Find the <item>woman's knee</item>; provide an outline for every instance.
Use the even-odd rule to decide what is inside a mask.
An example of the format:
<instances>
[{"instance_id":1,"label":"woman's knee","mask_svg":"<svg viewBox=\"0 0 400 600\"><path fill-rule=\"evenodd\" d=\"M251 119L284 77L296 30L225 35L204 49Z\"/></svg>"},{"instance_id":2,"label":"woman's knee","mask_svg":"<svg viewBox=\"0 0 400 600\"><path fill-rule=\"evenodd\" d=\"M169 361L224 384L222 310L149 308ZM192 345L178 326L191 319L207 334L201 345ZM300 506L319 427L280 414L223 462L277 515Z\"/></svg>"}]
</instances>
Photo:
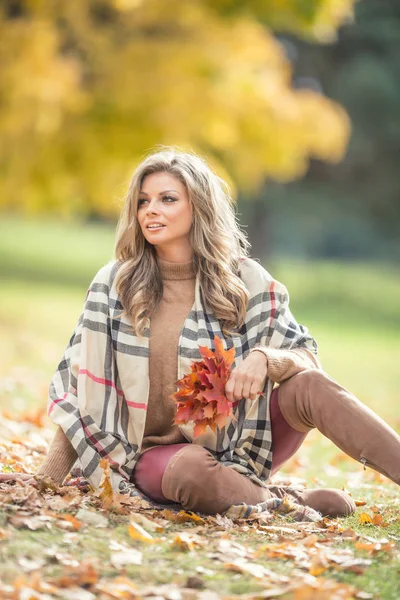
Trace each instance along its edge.
<instances>
[{"instance_id":1,"label":"woman's knee","mask_svg":"<svg viewBox=\"0 0 400 600\"><path fill-rule=\"evenodd\" d=\"M203 484L207 476L207 471L213 464L218 462L209 451L202 446L192 443L180 451L178 456L172 458L167 467L167 470L178 469L182 481L187 483L195 481Z\"/></svg>"},{"instance_id":2,"label":"woman's knee","mask_svg":"<svg viewBox=\"0 0 400 600\"><path fill-rule=\"evenodd\" d=\"M319 369L307 369L302 371L291 377L288 381L293 381L296 386L304 387L308 388L310 385L314 385L315 383L322 384L331 378L323 371Z\"/></svg>"},{"instance_id":3,"label":"woman's knee","mask_svg":"<svg viewBox=\"0 0 400 600\"><path fill-rule=\"evenodd\" d=\"M169 461L162 480L162 491L166 498L180 503L188 508L188 504L193 496L197 496L201 491L206 489L210 474L210 470L217 462L210 452L201 446L194 444L188 444L185 448L181 450Z\"/></svg>"},{"instance_id":4,"label":"woman's knee","mask_svg":"<svg viewBox=\"0 0 400 600\"><path fill-rule=\"evenodd\" d=\"M311 430L314 426L311 416L311 409L322 400L321 387L327 382L328 376L323 371L316 369L307 369L297 374L280 384L279 388L278 399L279 407L284 418L291 427L297 431L305 433Z\"/></svg>"}]
</instances>

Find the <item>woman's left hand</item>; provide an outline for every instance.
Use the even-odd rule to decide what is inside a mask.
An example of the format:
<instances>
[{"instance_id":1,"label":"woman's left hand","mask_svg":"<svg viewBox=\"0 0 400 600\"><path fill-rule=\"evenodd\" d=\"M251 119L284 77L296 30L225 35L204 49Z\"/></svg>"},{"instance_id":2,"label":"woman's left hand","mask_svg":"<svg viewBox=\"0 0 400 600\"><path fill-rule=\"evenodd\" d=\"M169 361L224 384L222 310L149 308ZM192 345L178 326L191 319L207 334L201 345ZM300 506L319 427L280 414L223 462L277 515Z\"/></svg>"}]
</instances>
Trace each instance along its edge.
<instances>
[{"instance_id":1,"label":"woman's left hand","mask_svg":"<svg viewBox=\"0 0 400 600\"><path fill-rule=\"evenodd\" d=\"M261 352L254 351L249 354L232 372L226 384L225 393L228 401L232 402L237 401L243 398L252 400L256 400L257 396L262 392L267 374L268 369L266 356Z\"/></svg>"}]
</instances>

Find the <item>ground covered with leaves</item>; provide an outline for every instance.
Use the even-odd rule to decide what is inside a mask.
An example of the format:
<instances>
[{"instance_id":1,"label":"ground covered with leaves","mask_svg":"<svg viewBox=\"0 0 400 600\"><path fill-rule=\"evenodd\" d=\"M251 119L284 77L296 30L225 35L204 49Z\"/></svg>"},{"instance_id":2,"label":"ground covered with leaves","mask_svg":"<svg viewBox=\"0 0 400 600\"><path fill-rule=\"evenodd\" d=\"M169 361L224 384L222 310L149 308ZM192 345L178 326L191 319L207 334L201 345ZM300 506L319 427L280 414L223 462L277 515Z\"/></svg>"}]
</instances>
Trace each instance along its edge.
<instances>
[{"instance_id":1,"label":"ground covered with leaves","mask_svg":"<svg viewBox=\"0 0 400 600\"><path fill-rule=\"evenodd\" d=\"M109 494L106 486L101 493L85 493L72 485L55 489L40 480L38 489L20 482L13 485L0 483L0 598L18 600L49 600L55 598L71 600L101 600L147 598L173 600L261 599L270 598L305 600L366 598L398 599L400 594L400 523L398 487L373 472L355 469L353 462L346 479L348 489L358 504L357 514L341 519L323 519L316 523L296 523L277 515L262 514L251 520L232 521L224 516L207 516L155 507L141 499ZM33 473L42 460L52 436L43 413L12 417L4 412L0 426L0 472ZM344 455L338 454L327 467L331 474L343 465Z\"/></svg>"}]
</instances>

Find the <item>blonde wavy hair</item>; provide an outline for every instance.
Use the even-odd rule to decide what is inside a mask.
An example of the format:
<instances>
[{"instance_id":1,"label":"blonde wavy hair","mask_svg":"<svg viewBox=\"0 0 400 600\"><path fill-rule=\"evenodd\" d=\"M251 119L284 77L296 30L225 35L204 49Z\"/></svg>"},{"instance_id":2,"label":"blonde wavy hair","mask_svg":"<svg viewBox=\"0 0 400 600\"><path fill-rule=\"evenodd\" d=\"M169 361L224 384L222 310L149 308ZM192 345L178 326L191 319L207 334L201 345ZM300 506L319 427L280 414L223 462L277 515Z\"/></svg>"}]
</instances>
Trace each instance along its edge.
<instances>
[{"instance_id":1,"label":"blonde wavy hair","mask_svg":"<svg viewBox=\"0 0 400 600\"><path fill-rule=\"evenodd\" d=\"M116 258L121 264L117 274L117 288L124 311L131 319L136 335L142 337L152 314L163 296L163 284L156 257L155 247L145 240L137 218L139 193L145 177L153 173L166 172L176 177L185 185L192 208L193 220L189 235L193 254L193 265L199 280L204 301L221 323L223 333L228 336L239 330L244 323L249 294L239 275L239 262L242 257L247 256L250 244L238 224L228 184L214 173L204 160L194 154L167 147L148 156L137 167L132 178L118 225L115 249Z\"/></svg>"}]
</instances>

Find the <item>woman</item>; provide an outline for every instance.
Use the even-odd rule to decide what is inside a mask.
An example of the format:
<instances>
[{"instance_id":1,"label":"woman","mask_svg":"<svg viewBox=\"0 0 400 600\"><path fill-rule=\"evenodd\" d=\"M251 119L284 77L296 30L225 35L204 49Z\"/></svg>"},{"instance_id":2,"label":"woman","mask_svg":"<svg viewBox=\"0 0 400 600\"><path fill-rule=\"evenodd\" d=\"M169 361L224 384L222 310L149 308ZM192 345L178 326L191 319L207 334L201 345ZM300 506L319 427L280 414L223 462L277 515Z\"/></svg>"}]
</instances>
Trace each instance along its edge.
<instances>
[{"instance_id":1,"label":"woman","mask_svg":"<svg viewBox=\"0 0 400 600\"><path fill-rule=\"evenodd\" d=\"M186 509L212 514L223 513L237 504L254 505L287 494L301 506L308 506L326 515L349 514L355 510L354 501L342 491L329 489L312 490L267 486L268 479L293 455L314 426L351 457L400 483L400 438L387 424L323 372L316 356L317 346L306 328L298 324L289 310L287 290L257 263L247 257L248 243L238 226L227 186L198 156L169 149L148 156L135 171L120 220L116 245L116 261L102 268L92 281L80 320L50 387L49 415L59 427L48 454L37 475L47 475L61 484L78 457L84 475L95 488L103 475L98 461L105 456L110 461L113 487L125 493L135 486L158 503L178 503ZM193 427L174 425L175 403L171 398L176 380L190 371L191 361L200 359L198 345L212 346L215 334L222 338L227 348L236 348L236 363L224 390L229 401L237 402L235 413L222 430L193 438Z\"/></svg>"}]
</instances>

